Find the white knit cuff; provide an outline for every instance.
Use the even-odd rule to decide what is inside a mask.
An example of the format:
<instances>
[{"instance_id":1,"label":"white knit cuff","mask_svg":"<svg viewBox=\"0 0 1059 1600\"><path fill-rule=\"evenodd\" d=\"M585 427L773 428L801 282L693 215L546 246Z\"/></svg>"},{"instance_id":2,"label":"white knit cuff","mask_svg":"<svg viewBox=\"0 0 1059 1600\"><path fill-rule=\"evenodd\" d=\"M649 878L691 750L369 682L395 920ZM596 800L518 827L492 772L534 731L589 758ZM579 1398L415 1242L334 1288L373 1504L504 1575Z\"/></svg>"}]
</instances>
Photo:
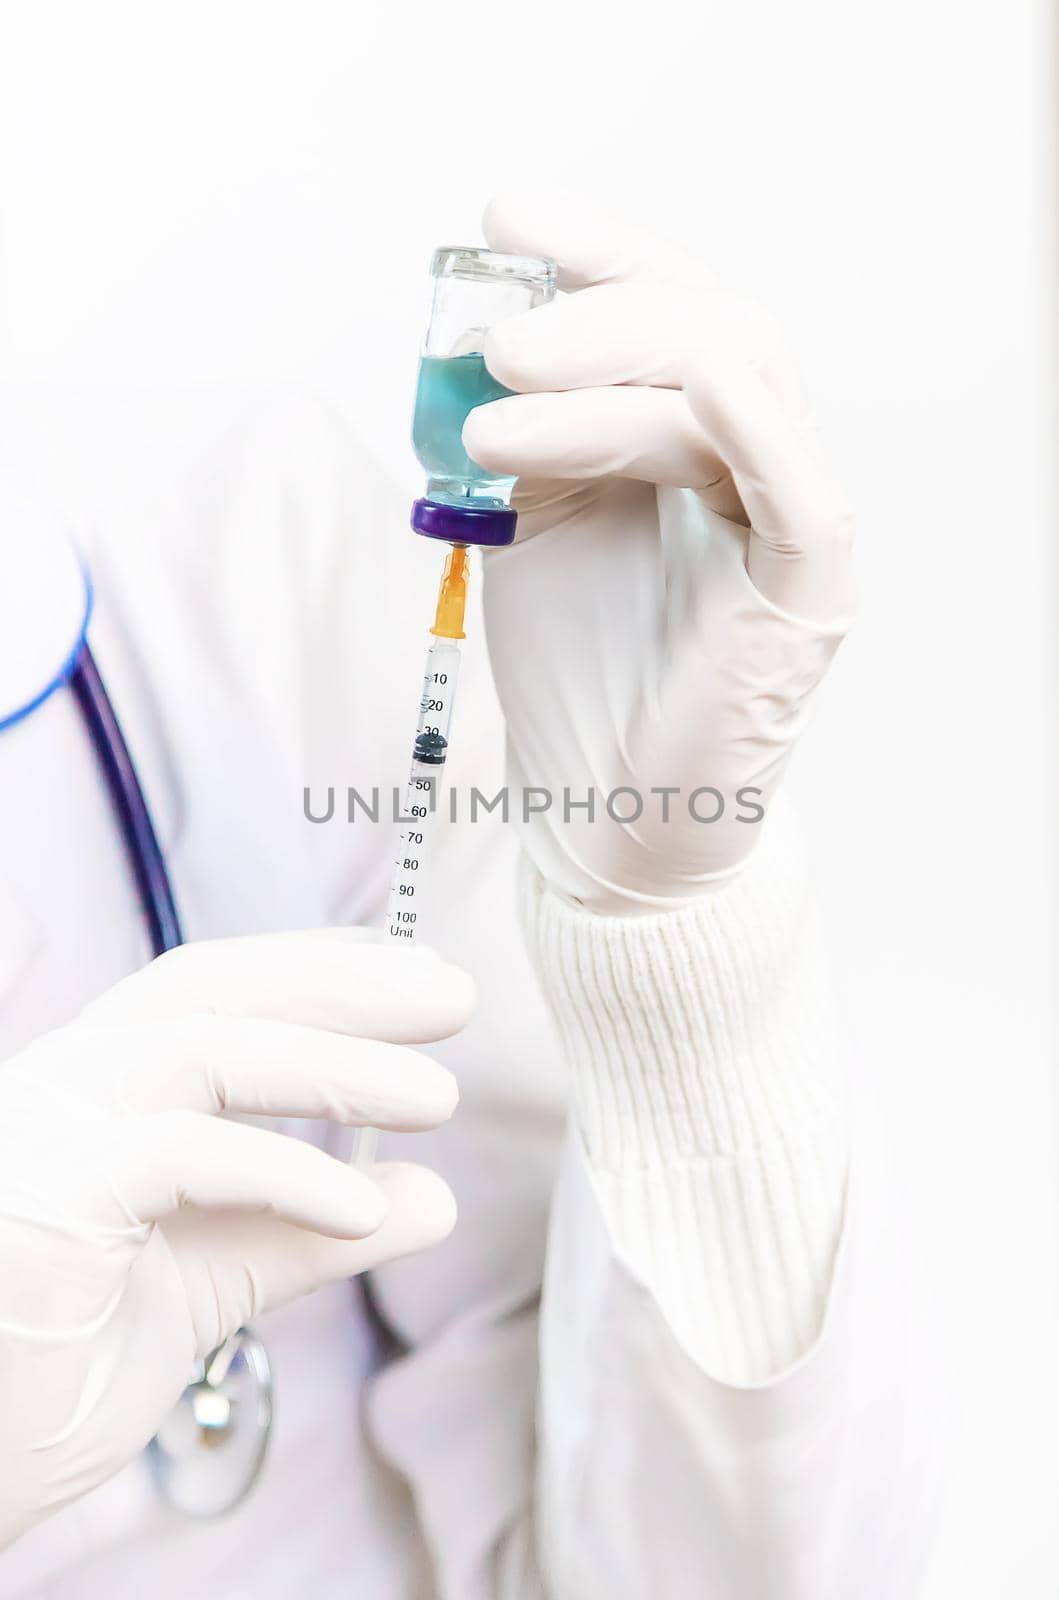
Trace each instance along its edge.
<instances>
[{"instance_id":1,"label":"white knit cuff","mask_svg":"<svg viewBox=\"0 0 1059 1600\"><path fill-rule=\"evenodd\" d=\"M671 913L615 918L595 916L558 899L529 867L523 881L522 915L529 945L572 1072L572 1098L585 1152L615 1248L654 1292L682 1340L713 1374L736 1384L766 1381L804 1354L820 1329L842 1220L847 1158L845 1096L823 960L800 853L784 820L776 818L741 876L713 893Z\"/></svg>"}]
</instances>

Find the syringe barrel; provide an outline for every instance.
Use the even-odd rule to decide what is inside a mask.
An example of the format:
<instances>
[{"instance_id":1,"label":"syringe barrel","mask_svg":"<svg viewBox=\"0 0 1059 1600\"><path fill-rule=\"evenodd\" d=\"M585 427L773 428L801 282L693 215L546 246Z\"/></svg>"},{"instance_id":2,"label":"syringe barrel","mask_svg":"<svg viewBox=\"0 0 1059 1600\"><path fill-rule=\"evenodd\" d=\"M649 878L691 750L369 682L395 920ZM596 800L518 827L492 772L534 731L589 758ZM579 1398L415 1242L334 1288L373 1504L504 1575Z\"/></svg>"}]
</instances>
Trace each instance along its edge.
<instances>
[{"instance_id":1,"label":"syringe barrel","mask_svg":"<svg viewBox=\"0 0 1059 1600\"><path fill-rule=\"evenodd\" d=\"M409 775L404 792L386 919L386 938L412 944L417 936L433 834L439 821L438 802L449 741L461 655L457 638L432 637L427 656ZM350 1159L353 1165L365 1171L375 1160L378 1137L377 1129L365 1127L355 1130Z\"/></svg>"},{"instance_id":2,"label":"syringe barrel","mask_svg":"<svg viewBox=\"0 0 1059 1600\"><path fill-rule=\"evenodd\" d=\"M441 777L446 763L461 655L457 640L434 637L428 651L409 776L404 793L387 916L387 937L408 941L414 940L421 913L432 837L437 825Z\"/></svg>"}]
</instances>

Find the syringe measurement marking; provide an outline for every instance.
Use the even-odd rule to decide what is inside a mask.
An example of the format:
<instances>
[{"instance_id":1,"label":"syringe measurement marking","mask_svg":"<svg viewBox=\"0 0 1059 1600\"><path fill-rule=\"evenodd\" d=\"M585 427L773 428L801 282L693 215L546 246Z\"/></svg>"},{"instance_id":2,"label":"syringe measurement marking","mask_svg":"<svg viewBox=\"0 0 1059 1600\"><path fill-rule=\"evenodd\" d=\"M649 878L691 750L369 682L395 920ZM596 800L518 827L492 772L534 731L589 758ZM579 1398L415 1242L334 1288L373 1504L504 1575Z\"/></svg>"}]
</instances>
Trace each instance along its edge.
<instances>
[{"instance_id":1,"label":"syringe measurement marking","mask_svg":"<svg viewBox=\"0 0 1059 1600\"><path fill-rule=\"evenodd\" d=\"M395 874L392 884L387 919L389 936L413 941L417 914L410 906L416 895L414 876L423 866L426 830L433 825L446 750L442 730L449 728L449 673L433 670L433 660L428 660L420 702L420 713L411 773L404 797L402 818L414 820L419 826L405 826L398 835L399 851L394 860ZM420 757L425 747L430 753L429 769Z\"/></svg>"},{"instance_id":2,"label":"syringe measurement marking","mask_svg":"<svg viewBox=\"0 0 1059 1600\"><path fill-rule=\"evenodd\" d=\"M390 936L412 940L417 913L408 906L416 895L416 883L411 881L422 865L427 820L433 810L428 799L424 805L424 792L431 788L434 779L415 778L410 782L404 803L403 814L410 817L421 814L422 827L405 829L398 836L400 851L394 859L395 874L392 883L388 916Z\"/></svg>"},{"instance_id":3,"label":"syringe measurement marking","mask_svg":"<svg viewBox=\"0 0 1059 1600\"><path fill-rule=\"evenodd\" d=\"M414 942L418 913L412 904L419 884L415 881L420 866L426 866L425 850L429 828L432 824L442 770L448 749L453 698L460 664L459 642L462 638L466 592L466 547L454 545L447 559L439 595L421 691L419 716L397 854L386 916L388 936ZM355 1132L350 1159L357 1168L366 1169L374 1161L378 1131L366 1126ZM434 804L418 808L424 792L419 780L431 779L427 786Z\"/></svg>"}]
</instances>

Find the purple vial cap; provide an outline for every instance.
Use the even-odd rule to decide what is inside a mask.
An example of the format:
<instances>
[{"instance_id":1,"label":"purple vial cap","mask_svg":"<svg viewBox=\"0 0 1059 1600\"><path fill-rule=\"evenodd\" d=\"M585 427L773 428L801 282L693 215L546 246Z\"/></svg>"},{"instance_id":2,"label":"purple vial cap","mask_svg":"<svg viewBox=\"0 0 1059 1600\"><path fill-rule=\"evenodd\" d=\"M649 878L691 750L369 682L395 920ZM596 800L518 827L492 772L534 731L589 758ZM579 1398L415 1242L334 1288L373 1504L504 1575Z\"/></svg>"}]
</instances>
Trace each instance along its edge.
<instances>
[{"instance_id":1,"label":"purple vial cap","mask_svg":"<svg viewBox=\"0 0 1059 1600\"><path fill-rule=\"evenodd\" d=\"M453 544L499 547L511 545L515 536L518 512L508 507L460 506L420 497L414 503L410 519L412 529L419 534Z\"/></svg>"}]
</instances>

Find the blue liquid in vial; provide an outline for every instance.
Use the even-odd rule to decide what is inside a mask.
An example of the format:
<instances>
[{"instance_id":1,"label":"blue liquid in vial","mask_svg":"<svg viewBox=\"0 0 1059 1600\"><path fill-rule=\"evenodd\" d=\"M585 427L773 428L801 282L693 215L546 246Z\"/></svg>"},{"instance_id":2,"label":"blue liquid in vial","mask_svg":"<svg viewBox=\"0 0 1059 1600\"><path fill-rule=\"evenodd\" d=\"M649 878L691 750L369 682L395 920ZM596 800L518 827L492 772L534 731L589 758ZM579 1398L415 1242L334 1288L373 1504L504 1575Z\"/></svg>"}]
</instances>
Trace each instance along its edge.
<instances>
[{"instance_id":1,"label":"blue liquid in vial","mask_svg":"<svg viewBox=\"0 0 1059 1600\"><path fill-rule=\"evenodd\" d=\"M413 443L418 459L430 477L426 492L429 499L455 504L508 505L514 477L496 477L471 460L464 449L461 434L466 417L472 409L512 393L490 375L480 352L449 357L421 357L413 423Z\"/></svg>"}]
</instances>

